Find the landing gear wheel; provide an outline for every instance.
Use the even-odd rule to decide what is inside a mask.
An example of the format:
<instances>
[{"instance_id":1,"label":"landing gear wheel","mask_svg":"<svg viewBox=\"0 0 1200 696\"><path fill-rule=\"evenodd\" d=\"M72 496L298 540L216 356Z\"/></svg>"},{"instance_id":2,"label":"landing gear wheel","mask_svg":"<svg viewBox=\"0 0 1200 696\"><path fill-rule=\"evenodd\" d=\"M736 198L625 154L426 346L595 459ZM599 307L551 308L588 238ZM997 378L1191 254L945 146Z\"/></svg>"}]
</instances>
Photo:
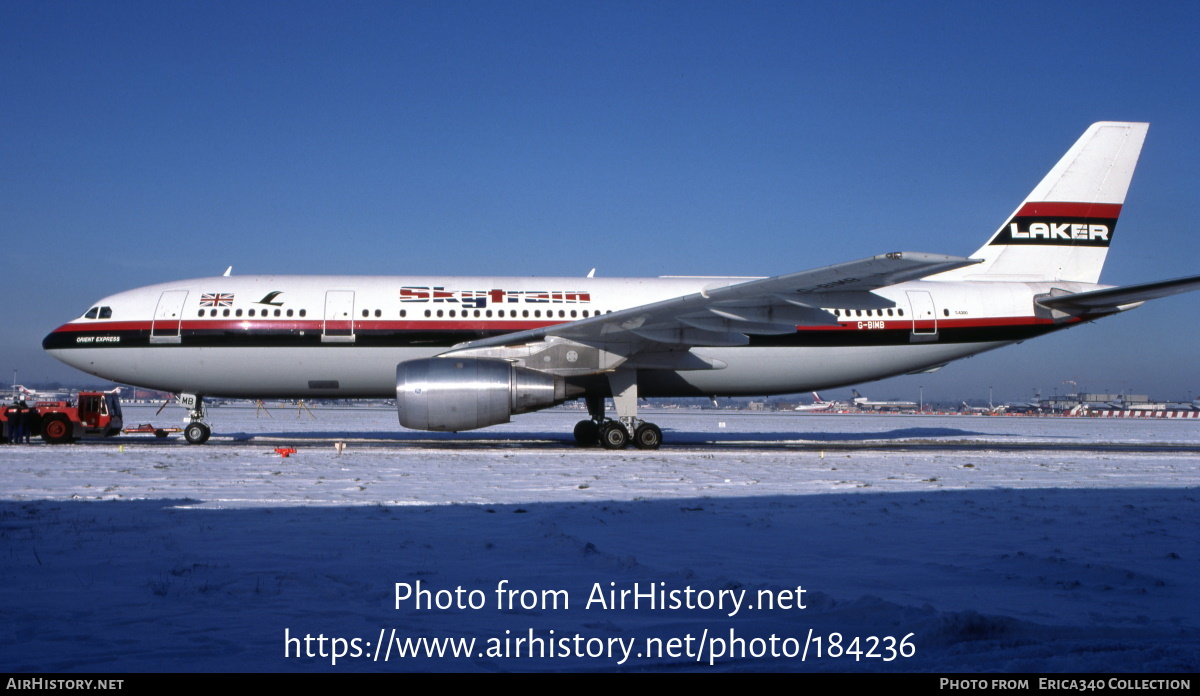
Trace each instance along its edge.
<instances>
[{"instance_id":1,"label":"landing gear wheel","mask_svg":"<svg viewBox=\"0 0 1200 696\"><path fill-rule=\"evenodd\" d=\"M72 442L71 432L72 428L69 422L66 418L59 416L52 416L43 421L42 426L42 439L49 444L65 444Z\"/></svg>"},{"instance_id":2,"label":"landing gear wheel","mask_svg":"<svg viewBox=\"0 0 1200 696\"><path fill-rule=\"evenodd\" d=\"M206 424L198 422L193 422L186 426L184 430L185 439L191 444L199 445L205 443L209 438L211 434L211 429Z\"/></svg>"},{"instance_id":3,"label":"landing gear wheel","mask_svg":"<svg viewBox=\"0 0 1200 696\"><path fill-rule=\"evenodd\" d=\"M662 433L659 427L651 423L643 423L636 429L633 441L636 448L641 449L658 449L662 441Z\"/></svg>"},{"instance_id":4,"label":"landing gear wheel","mask_svg":"<svg viewBox=\"0 0 1200 696\"><path fill-rule=\"evenodd\" d=\"M605 449L617 450L625 448L627 446L629 439L628 433L623 425L619 422L613 421L601 426L599 435L600 443Z\"/></svg>"},{"instance_id":5,"label":"landing gear wheel","mask_svg":"<svg viewBox=\"0 0 1200 696\"><path fill-rule=\"evenodd\" d=\"M584 447L590 447L598 445L599 429L598 424L592 420L582 420L575 425L574 432L574 436L577 446Z\"/></svg>"}]
</instances>

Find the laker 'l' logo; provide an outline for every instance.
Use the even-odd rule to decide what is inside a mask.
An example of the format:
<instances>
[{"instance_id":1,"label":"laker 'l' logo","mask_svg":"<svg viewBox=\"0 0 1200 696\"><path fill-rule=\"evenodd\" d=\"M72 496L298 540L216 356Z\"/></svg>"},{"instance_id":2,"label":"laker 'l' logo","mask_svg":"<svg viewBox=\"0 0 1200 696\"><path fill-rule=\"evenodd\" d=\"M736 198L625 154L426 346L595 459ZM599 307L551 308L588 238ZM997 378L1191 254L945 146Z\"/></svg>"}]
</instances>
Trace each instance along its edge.
<instances>
[{"instance_id":1,"label":"laker 'l' logo","mask_svg":"<svg viewBox=\"0 0 1200 696\"><path fill-rule=\"evenodd\" d=\"M279 295L282 294L282 291L271 291L255 304L268 305L278 307L283 305L283 302L276 302L272 301Z\"/></svg>"}]
</instances>

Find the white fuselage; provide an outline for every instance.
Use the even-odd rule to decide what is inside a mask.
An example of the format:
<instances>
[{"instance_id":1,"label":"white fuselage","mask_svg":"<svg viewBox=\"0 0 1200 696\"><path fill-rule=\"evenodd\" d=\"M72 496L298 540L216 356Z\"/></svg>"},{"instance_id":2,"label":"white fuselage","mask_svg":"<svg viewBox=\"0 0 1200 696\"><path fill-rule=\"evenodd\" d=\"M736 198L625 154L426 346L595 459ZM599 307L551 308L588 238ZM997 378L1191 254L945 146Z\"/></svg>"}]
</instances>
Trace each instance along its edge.
<instances>
[{"instance_id":1,"label":"white fuselage","mask_svg":"<svg viewBox=\"0 0 1200 696\"><path fill-rule=\"evenodd\" d=\"M86 315L57 328L42 343L53 356L78 369L116 382L172 392L224 397L275 398L388 398L395 394L396 366L403 361L432 357L466 341L585 318L738 282L744 278L562 278L307 276L237 276L196 279L150 286L113 295L97 302ZM902 283L874 291L871 306L842 306L833 293L820 306L837 314L838 326L798 326L794 335L752 336L749 346L690 348L690 352L723 366L719 369L638 371L642 396L781 394L843 386L926 369L1079 322L1081 317L1056 316L1034 304L1034 296L1052 291L1080 292L1104 287L1085 283L924 280Z\"/></svg>"}]
</instances>

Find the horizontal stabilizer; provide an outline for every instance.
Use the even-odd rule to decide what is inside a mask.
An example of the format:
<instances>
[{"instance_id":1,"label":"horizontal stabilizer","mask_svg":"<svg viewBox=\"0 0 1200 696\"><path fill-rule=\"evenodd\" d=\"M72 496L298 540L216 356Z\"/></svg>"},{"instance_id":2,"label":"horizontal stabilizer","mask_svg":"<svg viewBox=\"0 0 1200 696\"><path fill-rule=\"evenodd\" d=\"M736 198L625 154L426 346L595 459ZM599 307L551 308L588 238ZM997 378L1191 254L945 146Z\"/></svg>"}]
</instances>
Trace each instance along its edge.
<instances>
[{"instance_id":1,"label":"horizontal stabilizer","mask_svg":"<svg viewBox=\"0 0 1200 696\"><path fill-rule=\"evenodd\" d=\"M1188 277L1065 295L1061 295L1038 300L1038 304L1052 309L1069 310L1114 310L1122 306L1200 289L1200 276Z\"/></svg>"}]
</instances>

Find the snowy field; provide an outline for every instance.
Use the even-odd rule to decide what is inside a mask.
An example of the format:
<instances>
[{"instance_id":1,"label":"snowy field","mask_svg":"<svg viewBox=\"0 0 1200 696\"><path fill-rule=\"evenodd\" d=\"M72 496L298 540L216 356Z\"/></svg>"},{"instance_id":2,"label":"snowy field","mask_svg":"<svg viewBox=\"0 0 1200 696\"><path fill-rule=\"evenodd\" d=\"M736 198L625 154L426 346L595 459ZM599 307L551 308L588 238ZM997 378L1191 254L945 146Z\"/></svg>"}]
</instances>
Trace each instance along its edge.
<instances>
[{"instance_id":1,"label":"snowy field","mask_svg":"<svg viewBox=\"0 0 1200 696\"><path fill-rule=\"evenodd\" d=\"M579 412L557 411L518 417L508 425L460 435L401 431L391 410L329 409L307 412L212 408L213 440L203 447L139 436L67 446L0 446L0 570L6 590L0 600L0 670L29 672L238 671L780 670L815 671L1196 672L1200 668L1200 421L841 415L668 411L646 415L664 429L666 446L658 452L579 450L568 441ZM177 424L183 412L127 407L126 423ZM285 459L276 447L298 450Z\"/></svg>"}]
</instances>

